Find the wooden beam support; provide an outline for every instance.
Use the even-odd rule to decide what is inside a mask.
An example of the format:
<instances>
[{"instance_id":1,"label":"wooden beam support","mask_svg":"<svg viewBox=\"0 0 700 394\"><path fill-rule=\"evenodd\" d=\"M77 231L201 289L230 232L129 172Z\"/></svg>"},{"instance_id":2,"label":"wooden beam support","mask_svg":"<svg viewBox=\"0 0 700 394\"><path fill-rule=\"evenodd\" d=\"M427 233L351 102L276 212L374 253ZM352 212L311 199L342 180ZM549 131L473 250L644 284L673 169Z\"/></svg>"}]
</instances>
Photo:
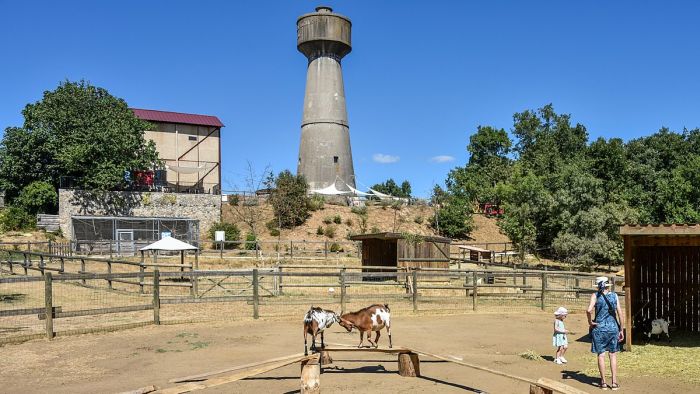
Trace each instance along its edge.
<instances>
[{"instance_id":1,"label":"wooden beam support","mask_svg":"<svg viewBox=\"0 0 700 394\"><path fill-rule=\"evenodd\" d=\"M420 377L420 364L418 354L410 352L407 353L399 353L398 358L398 367L399 375L405 377Z\"/></svg>"},{"instance_id":2,"label":"wooden beam support","mask_svg":"<svg viewBox=\"0 0 700 394\"><path fill-rule=\"evenodd\" d=\"M318 357L317 357L301 361L301 383L300 394L320 394L320 361Z\"/></svg>"}]
</instances>

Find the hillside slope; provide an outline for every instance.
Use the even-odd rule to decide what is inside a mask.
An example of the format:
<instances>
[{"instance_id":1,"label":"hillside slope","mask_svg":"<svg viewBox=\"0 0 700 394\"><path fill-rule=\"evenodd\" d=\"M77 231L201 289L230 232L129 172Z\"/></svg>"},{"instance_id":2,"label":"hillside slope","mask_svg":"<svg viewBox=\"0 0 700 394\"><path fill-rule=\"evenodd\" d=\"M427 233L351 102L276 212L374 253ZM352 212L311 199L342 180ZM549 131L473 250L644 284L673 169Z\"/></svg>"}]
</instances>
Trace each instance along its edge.
<instances>
[{"instance_id":1,"label":"hillside slope","mask_svg":"<svg viewBox=\"0 0 700 394\"><path fill-rule=\"evenodd\" d=\"M311 217L302 225L293 229L283 229L281 233L281 239L308 240L322 241L331 239L344 240L351 235L361 234L360 216L351 212L351 207L325 204L322 210L311 212ZM429 220L434 214L433 208L426 206L406 206L397 211L390 207L368 206L366 232L404 232L425 235L436 235L429 225ZM494 218L488 218L480 214L474 214L475 229L467 241L478 242L508 242L509 238L501 233ZM274 218L271 206L264 201L258 206L245 209L251 209L257 219L255 224L259 239L264 240L274 240L278 238L271 235L265 224ZM241 211L241 207L234 208L228 205L223 205L222 221L236 223L243 234L250 231L250 227L241 220L240 215L236 210ZM326 228L331 227L336 232L332 238L317 234L319 226L325 232ZM323 221L332 221L335 216L341 217L341 224L332 223L328 224Z\"/></svg>"}]
</instances>

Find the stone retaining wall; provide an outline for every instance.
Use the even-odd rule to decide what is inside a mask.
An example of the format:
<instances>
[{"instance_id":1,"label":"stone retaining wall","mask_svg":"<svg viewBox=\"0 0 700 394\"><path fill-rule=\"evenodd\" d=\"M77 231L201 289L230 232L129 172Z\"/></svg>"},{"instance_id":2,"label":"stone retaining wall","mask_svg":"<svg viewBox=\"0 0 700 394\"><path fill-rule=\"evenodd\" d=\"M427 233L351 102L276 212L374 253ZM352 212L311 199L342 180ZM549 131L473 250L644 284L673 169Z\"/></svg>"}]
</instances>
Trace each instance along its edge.
<instances>
[{"instance_id":1,"label":"stone retaining wall","mask_svg":"<svg viewBox=\"0 0 700 394\"><path fill-rule=\"evenodd\" d=\"M117 216L140 217L173 217L194 219L199 220L200 237L203 237L212 225L221 219L221 195L150 192L106 192L60 189L59 194L59 219L62 232L68 238L73 239L71 220L71 216Z\"/></svg>"}]
</instances>

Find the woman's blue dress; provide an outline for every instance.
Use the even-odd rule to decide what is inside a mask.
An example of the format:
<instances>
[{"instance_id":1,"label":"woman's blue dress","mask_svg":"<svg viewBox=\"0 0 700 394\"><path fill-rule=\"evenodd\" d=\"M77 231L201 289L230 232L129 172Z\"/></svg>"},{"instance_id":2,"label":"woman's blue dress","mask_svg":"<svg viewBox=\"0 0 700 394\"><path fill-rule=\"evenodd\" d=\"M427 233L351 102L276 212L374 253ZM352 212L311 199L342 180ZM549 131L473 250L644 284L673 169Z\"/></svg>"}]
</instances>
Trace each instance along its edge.
<instances>
[{"instance_id":1,"label":"woman's blue dress","mask_svg":"<svg viewBox=\"0 0 700 394\"><path fill-rule=\"evenodd\" d=\"M608 305L603 297L606 297L612 308L617 313L618 296L613 291L606 294L596 293L597 299L595 306L595 321L597 324L591 331L592 343L591 352L598 354L606 352L614 353L619 350L619 343L618 341L619 329L614 316L610 314Z\"/></svg>"}]
</instances>

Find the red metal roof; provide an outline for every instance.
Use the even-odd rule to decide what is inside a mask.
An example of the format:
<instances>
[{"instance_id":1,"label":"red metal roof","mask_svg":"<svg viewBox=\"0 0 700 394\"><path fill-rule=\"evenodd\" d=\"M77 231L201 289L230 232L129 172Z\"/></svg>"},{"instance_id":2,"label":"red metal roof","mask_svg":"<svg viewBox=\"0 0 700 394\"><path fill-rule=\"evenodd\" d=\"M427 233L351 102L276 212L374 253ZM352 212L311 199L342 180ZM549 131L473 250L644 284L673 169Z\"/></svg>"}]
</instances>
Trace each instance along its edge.
<instances>
[{"instance_id":1,"label":"red metal roof","mask_svg":"<svg viewBox=\"0 0 700 394\"><path fill-rule=\"evenodd\" d=\"M189 124L198 125L220 127L224 126L216 116L193 114L163 111L131 108L137 118L148 121L171 123Z\"/></svg>"}]
</instances>

